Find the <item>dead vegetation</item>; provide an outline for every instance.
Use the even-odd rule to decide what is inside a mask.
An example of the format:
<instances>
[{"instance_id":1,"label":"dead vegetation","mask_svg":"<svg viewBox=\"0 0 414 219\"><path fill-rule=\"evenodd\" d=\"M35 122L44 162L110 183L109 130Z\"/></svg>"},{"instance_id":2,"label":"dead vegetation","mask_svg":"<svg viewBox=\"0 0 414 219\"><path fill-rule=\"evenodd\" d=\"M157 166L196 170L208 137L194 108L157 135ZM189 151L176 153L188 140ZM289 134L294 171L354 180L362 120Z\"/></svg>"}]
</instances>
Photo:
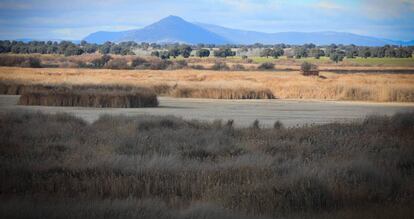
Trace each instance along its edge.
<instances>
[{"instance_id":1,"label":"dead vegetation","mask_svg":"<svg viewBox=\"0 0 414 219\"><path fill-rule=\"evenodd\" d=\"M92 124L66 114L51 115L10 113L0 115L0 179L0 218L7 218L173 218L379 218L409 218L413 215L414 145L414 113L398 114L392 117L369 117L364 120L348 124L331 124L284 129L280 122L271 129L261 129L258 123L249 128L233 128L232 121L226 122L218 121L210 123L183 120L175 117L116 117L104 116Z\"/></svg>"},{"instance_id":2,"label":"dead vegetation","mask_svg":"<svg viewBox=\"0 0 414 219\"><path fill-rule=\"evenodd\" d=\"M31 87L23 87L19 102L20 105L31 105L54 106L71 106L107 108L107 107L120 108L156 107L158 104L157 96L152 90L138 87L128 89L128 87L124 88L114 86L112 87L80 86L71 87L59 86L47 86L35 85Z\"/></svg>"}]
</instances>

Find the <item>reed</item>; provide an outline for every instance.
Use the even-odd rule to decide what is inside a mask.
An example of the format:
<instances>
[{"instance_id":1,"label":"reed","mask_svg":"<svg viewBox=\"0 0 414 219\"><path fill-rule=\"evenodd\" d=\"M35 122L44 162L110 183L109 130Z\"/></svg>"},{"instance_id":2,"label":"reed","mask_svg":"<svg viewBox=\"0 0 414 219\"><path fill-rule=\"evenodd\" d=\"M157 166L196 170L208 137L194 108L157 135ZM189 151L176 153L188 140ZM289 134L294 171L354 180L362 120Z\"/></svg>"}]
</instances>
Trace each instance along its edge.
<instances>
[{"instance_id":1,"label":"reed","mask_svg":"<svg viewBox=\"0 0 414 219\"><path fill-rule=\"evenodd\" d=\"M26 92L22 93L19 100L19 105L31 105L54 106L69 106L73 107L77 106L84 107L90 107L105 108L109 107L114 108L129 108L150 107L154 107L158 106L158 102L156 94L147 90L142 89L139 91L135 90L134 92L124 92L114 91L110 92L106 91L87 89L83 90L65 89L52 89L48 90L42 90Z\"/></svg>"}]
</instances>

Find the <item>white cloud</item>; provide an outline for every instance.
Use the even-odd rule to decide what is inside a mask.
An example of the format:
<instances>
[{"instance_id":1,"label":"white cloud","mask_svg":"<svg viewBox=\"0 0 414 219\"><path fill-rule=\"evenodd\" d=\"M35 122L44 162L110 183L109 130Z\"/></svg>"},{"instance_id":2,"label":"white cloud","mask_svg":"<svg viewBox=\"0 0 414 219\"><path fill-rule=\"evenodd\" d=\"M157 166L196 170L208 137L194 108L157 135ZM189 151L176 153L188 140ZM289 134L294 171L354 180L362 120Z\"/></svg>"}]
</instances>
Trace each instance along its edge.
<instances>
[{"instance_id":1,"label":"white cloud","mask_svg":"<svg viewBox=\"0 0 414 219\"><path fill-rule=\"evenodd\" d=\"M405 16L410 13L414 13L414 0L363 0L360 9L360 13L374 19L388 19L399 18Z\"/></svg>"},{"instance_id":2,"label":"white cloud","mask_svg":"<svg viewBox=\"0 0 414 219\"><path fill-rule=\"evenodd\" d=\"M315 6L316 8L326 10L342 10L346 8L343 6L330 1L322 1L318 2Z\"/></svg>"}]
</instances>

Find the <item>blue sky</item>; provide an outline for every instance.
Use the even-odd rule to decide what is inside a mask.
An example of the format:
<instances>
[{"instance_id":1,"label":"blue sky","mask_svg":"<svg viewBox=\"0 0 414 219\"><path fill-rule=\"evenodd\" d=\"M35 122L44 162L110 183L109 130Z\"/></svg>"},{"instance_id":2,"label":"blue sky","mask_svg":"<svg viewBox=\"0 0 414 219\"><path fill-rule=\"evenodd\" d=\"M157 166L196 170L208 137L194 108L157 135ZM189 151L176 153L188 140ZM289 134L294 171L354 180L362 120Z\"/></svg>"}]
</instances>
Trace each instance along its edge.
<instances>
[{"instance_id":1,"label":"blue sky","mask_svg":"<svg viewBox=\"0 0 414 219\"><path fill-rule=\"evenodd\" d=\"M338 0L334 1L320 0L183 0L69 0L62 1L51 0L0 0L0 39L28 38L39 39L81 39L90 33L101 30L113 31L140 28L169 15L177 15L189 21L208 23L234 28L267 32L300 31L339 31L400 40L414 40L414 0Z\"/></svg>"}]
</instances>

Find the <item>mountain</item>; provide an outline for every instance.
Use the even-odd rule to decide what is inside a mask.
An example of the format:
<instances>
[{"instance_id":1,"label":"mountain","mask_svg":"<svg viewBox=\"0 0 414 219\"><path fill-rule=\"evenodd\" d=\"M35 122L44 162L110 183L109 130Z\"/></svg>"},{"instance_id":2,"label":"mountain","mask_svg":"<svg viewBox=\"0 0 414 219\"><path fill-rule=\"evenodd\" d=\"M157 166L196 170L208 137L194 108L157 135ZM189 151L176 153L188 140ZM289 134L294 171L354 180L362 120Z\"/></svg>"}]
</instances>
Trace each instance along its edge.
<instances>
[{"instance_id":1,"label":"mountain","mask_svg":"<svg viewBox=\"0 0 414 219\"><path fill-rule=\"evenodd\" d=\"M406 42L402 41L395 41L391 40L359 35L350 33L342 32L324 31L326 32L290 32L268 33L249 31L227 28L215 25L199 23L196 24L225 38L232 39L237 43L244 44L264 43L262 44L273 44L280 43L302 45L308 43L313 43L319 45L326 45L334 43L347 45L351 44L363 46L382 46L387 44L398 45L414 45L414 41L410 41Z\"/></svg>"},{"instance_id":2,"label":"mountain","mask_svg":"<svg viewBox=\"0 0 414 219\"><path fill-rule=\"evenodd\" d=\"M267 33L234 29L209 24L197 23L190 23L177 16L169 16L159 21L141 29L116 32L108 32L100 31L91 34L83 39L89 42L102 44L107 41L118 42L127 41L165 43L179 43L196 44L200 43L209 44L252 44L256 43L269 44L275 44L280 43L301 45L307 43L313 43L318 45L337 44L343 44L347 45L352 44L363 46L382 46L387 44L398 45L414 45L414 41L396 41L366 36L343 32L334 32L330 31L320 32L289 32Z\"/></svg>"},{"instance_id":3,"label":"mountain","mask_svg":"<svg viewBox=\"0 0 414 219\"><path fill-rule=\"evenodd\" d=\"M177 42L182 43L195 44L199 43L226 44L231 42L222 37L199 26L186 21L179 17L175 16L169 16L155 23L141 29L117 32L97 32L90 35L85 38L86 42L102 43L106 41L112 41L116 42L127 41L145 42L166 43L173 43Z\"/></svg>"},{"instance_id":4,"label":"mountain","mask_svg":"<svg viewBox=\"0 0 414 219\"><path fill-rule=\"evenodd\" d=\"M65 40L59 39L43 38L18 38L13 40L18 41L22 41L20 42L28 43L34 41L43 41L45 42L50 41L54 42L69 41L75 44L78 44L82 41L80 40Z\"/></svg>"}]
</instances>

